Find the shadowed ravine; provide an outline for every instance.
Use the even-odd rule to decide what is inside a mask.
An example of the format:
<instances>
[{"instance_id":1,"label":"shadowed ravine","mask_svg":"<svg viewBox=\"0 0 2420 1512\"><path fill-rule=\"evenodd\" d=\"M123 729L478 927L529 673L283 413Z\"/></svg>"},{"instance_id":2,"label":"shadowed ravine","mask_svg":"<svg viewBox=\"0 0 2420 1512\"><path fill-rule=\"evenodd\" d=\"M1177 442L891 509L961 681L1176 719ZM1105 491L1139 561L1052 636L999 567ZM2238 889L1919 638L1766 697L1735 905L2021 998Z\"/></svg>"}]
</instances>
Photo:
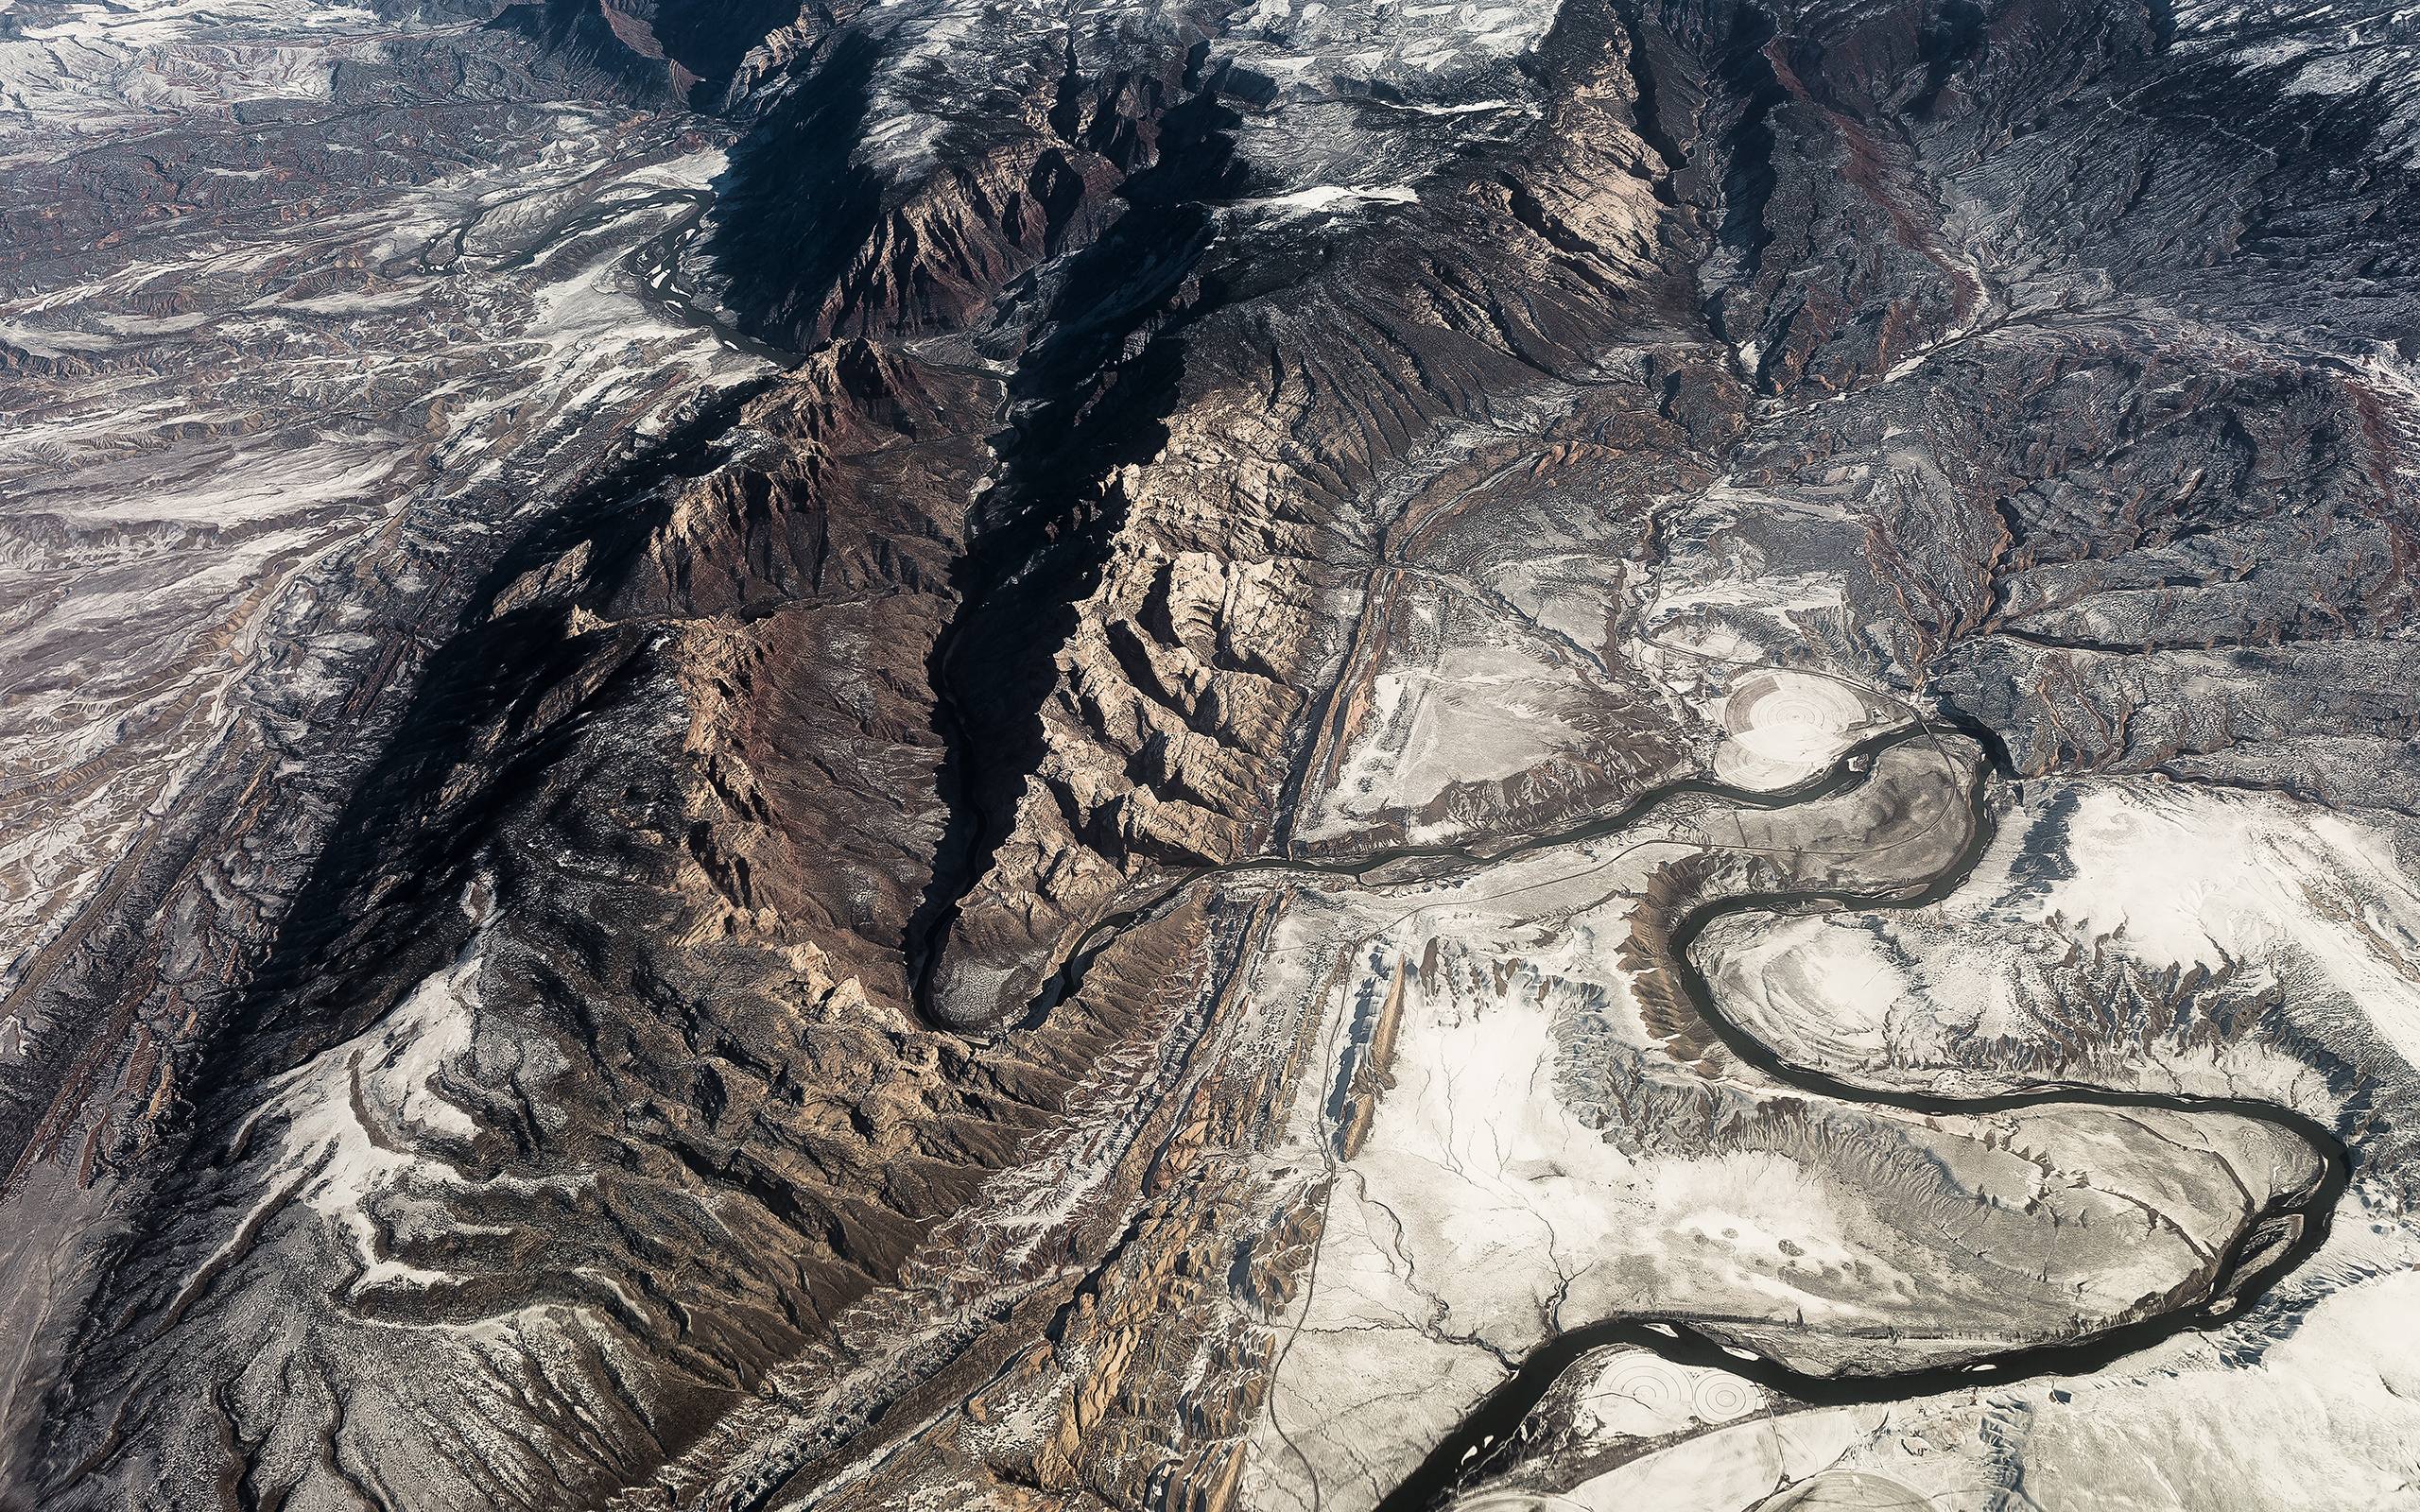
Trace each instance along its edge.
<instances>
[{"instance_id":1,"label":"shadowed ravine","mask_svg":"<svg viewBox=\"0 0 2420 1512\"><path fill-rule=\"evenodd\" d=\"M1948 866L1921 886L1873 892L1808 888L1746 893L1709 902L1685 915L1672 932L1670 967L1698 1014L1734 1056L1790 1090L1851 1104L1933 1115L1975 1115L2042 1107L2136 1108L2242 1117L2295 1136L2322 1160L2325 1174L2297 1202L2249 1223L2214 1267L2205 1301L2074 1339L2022 1346L1962 1365L1824 1378L1723 1345L1685 1317L1648 1311L1594 1323L1555 1335L1530 1353L1514 1374L1475 1406L1379 1505L1380 1512L1416 1512L1437 1505L1489 1467L1566 1368L1590 1350L1616 1345L1644 1349L1676 1365L1719 1368L1813 1406L1856 1405L2042 1376L2085 1374L2175 1335L2224 1323L2307 1260L2325 1240L2332 1210L2351 1175L2347 1149L2334 1131L2298 1111L2257 1100L2048 1083L2026 1091L1968 1098L1866 1087L1788 1060L1723 1013L1688 951L1706 926L1726 916L1826 904L1861 909L1911 909L1940 902L1964 884L1996 835L1984 792L1992 772L2007 773L2007 756L1992 731L1965 720L1932 717L1868 739L1845 750L1824 772L1789 788L1760 792L1695 777L1658 784L1608 816L1493 851L1460 846L1406 846L1328 862L1260 857L1195 872L1088 930L1027 1011L1023 1025L1033 1026L1080 986L1088 965L1123 934L1156 916L1196 887L1243 874L1294 873L1359 879L1392 863L1429 859L1490 866L1522 854L1618 833L1674 798L1703 795L1749 808L1781 809L1822 799L1863 783L1876 755L1952 730L1976 741L1988 755L1967 788L1969 839ZM2290 1243L2273 1243L2283 1222L2294 1228Z\"/></svg>"},{"instance_id":2,"label":"shadowed ravine","mask_svg":"<svg viewBox=\"0 0 2420 1512\"><path fill-rule=\"evenodd\" d=\"M514 0L438 5L55 3L0 24L0 1511L424 1512L1361 1511L1538 1499L1724 1512L1876 1476L1921 1499L2254 1512L2406 1504L2419 1465L2420 1121L2420 10L2037 0L1490 0L1489 5Z\"/></svg>"}]
</instances>

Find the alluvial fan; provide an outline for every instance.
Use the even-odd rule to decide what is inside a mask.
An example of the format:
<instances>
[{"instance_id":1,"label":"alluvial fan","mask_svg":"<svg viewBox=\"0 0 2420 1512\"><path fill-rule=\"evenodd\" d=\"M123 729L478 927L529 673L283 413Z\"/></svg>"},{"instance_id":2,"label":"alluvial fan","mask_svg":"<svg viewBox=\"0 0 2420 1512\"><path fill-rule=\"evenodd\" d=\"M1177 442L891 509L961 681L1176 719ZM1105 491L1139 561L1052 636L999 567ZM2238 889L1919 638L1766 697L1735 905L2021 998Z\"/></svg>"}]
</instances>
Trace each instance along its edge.
<instances>
[{"instance_id":1,"label":"alluvial fan","mask_svg":"<svg viewBox=\"0 0 2420 1512\"><path fill-rule=\"evenodd\" d=\"M2420 20L2387 5L2072 0L0 0L0 1506L52 1509L1351 1512L1440 1508L2420 1508Z\"/></svg>"}]
</instances>

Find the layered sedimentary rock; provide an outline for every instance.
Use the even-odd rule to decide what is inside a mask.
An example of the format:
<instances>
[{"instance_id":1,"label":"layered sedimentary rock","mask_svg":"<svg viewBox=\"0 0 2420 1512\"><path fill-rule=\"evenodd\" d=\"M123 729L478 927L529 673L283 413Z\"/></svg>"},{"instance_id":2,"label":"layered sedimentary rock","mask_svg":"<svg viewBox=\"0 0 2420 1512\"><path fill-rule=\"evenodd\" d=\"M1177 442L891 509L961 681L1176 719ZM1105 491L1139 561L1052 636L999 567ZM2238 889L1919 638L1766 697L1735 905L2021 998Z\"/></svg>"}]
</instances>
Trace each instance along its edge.
<instances>
[{"instance_id":1,"label":"layered sedimentary rock","mask_svg":"<svg viewBox=\"0 0 2420 1512\"><path fill-rule=\"evenodd\" d=\"M1674 4L706 7L670 1L465 12L18 8L0 22L8 117L0 514L0 1125L9 1139L8 1487L42 1507L1345 1507L1493 1504L2036 1504L2389 1505L2413 1480L2409 1390L2375 1343L2406 1332L2420 919L2411 814L2413 400L2408 21L2352 8Z\"/></svg>"}]
</instances>

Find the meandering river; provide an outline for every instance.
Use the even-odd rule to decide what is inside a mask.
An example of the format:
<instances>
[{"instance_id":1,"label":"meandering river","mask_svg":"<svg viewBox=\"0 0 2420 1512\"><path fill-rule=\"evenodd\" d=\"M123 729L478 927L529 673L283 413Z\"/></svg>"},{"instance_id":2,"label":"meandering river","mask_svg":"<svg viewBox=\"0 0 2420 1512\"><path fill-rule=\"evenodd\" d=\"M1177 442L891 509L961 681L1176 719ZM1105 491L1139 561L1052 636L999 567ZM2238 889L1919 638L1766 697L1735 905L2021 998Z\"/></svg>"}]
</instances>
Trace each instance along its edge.
<instances>
[{"instance_id":1,"label":"meandering river","mask_svg":"<svg viewBox=\"0 0 2420 1512\"><path fill-rule=\"evenodd\" d=\"M1908 910L1938 902L1964 883L1992 843L1994 828L1985 792L1992 773L2006 771L2006 757L1988 730L1937 716L1866 739L1841 753L1824 772L1788 788L1762 792L1693 777L1657 785L1614 813L1560 832L1495 849L1454 845L1405 846L1333 861L1260 856L1193 872L1091 926L1030 1005L1022 1023L1036 1024L1080 985L1088 965L1123 934L1214 881L1272 872L1364 879L1386 868L1423 860L1487 867L1525 854L1619 833L1677 797L1706 796L1741 807L1778 810L1816 801L1863 783L1883 752L1956 732L1977 742L1988 756L1966 783L1968 841L1924 885L1873 892L1808 888L1733 895L1703 905L1683 919L1670 939L1671 968L1701 1018L1737 1058L1791 1091L1849 1104L1937 1115L1976 1115L2018 1108L2073 1106L2232 1115L2264 1124L2297 1138L2320 1158L2324 1174L2311 1187L2244 1228L2218 1262L2203 1302L2068 1340L2024 1345L1962 1364L1861 1375L1816 1376L1723 1346L1682 1315L1647 1310L1565 1331L1530 1352L1512 1376L1481 1400L1379 1504L1379 1512L1426 1512L1491 1467L1561 1375L1584 1353L1609 1346L1632 1346L1681 1366L1717 1367L1812 1406L1872 1403L2042 1376L2087 1373L2170 1336L2224 1322L2310 1256L2325 1239L2330 1215L2350 1177L2347 1149L2333 1130L2297 1110L2258 1100L2045 1082L2013 1093L1952 1096L1862 1085L1789 1060L1724 1013L1689 952L1704 928L1721 917L1824 905ZM2281 1222L2293 1231L2289 1243L2275 1244Z\"/></svg>"}]
</instances>

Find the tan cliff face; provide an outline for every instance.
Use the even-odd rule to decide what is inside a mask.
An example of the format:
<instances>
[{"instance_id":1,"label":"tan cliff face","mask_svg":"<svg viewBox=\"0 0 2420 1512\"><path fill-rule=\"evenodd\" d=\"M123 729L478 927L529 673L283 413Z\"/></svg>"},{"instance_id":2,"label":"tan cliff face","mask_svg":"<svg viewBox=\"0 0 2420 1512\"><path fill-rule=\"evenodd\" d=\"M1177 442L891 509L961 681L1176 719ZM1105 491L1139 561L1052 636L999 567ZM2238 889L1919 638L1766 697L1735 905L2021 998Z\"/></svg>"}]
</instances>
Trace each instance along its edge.
<instances>
[{"instance_id":1,"label":"tan cliff face","mask_svg":"<svg viewBox=\"0 0 2420 1512\"><path fill-rule=\"evenodd\" d=\"M2197 1505L2284 1505L2285 1463L2349 1505L2394 1480L2410 1394L2342 1361L2407 1318L2413 964L2410 279L2392 252L2411 202L2400 87L2322 88L2403 23L2317 9L2261 41L2218 11L2007 5L972 6L957 0L708 13L674 3L444 18L193 14L137 38L60 12L92 60L1 38L29 167L0 198L0 378L26 438L0 442L0 1082L14 1366L0 1494L48 1506L1353 1508L1478 1502L1736 1506L1850 1473L1944 1501L1975 1485L2148 1486L2180 1433L2213 1444ZM2299 1413L2354 1424L2304 1466Z\"/></svg>"},{"instance_id":2,"label":"tan cliff face","mask_svg":"<svg viewBox=\"0 0 2420 1512\"><path fill-rule=\"evenodd\" d=\"M1643 180L1619 177L1582 210L1617 234L1580 263L1556 253L1562 223L1498 216L1520 185L1447 172L1432 201L1388 213L1395 226L1358 232L1370 260L1261 299L1223 291L1214 266L1181 330L1188 370L1153 455L1098 481L1116 535L1056 660L1056 679L1040 703L1041 750L989 871L973 884L937 964L931 1007L953 1022L978 1024L1013 1017L1059 955L1107 905L1180 868L1284 850L1281 804L1311 801L1303 786L1352 730L1351 684L1385 648L1359 590L1395 571L1460 504L1496 425L1482 406L1531 400L1619 308L1601 292L1638 273L1658 213ZM1605 181L1647 156L1620 112L1584 93L1531 139L1551 147L1522 173L1547 183ZM1424 228L1455 252L1455 277L1397 261ZM1621 58L1612 44L1571 48L1575 77L1602 79Z\"/></svg>"}]
</instances>

